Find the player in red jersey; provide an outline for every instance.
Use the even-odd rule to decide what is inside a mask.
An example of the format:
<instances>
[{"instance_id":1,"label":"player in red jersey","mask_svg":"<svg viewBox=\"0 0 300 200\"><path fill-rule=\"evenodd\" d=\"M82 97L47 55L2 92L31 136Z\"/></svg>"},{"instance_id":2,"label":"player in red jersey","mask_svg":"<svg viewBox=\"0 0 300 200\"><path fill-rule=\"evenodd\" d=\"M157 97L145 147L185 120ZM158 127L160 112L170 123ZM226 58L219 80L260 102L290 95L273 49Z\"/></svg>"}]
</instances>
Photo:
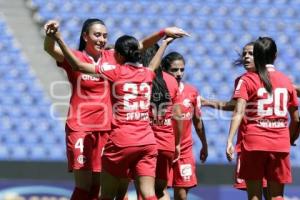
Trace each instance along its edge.
<instances>
[{"instance_id":1,"label":"player in red jersey","mask_svg":"<svg viewBox=\"0 0 300 200\"><path fill-rule=\"evenodd\" d=\"M79 72L75 72L65 58L59 47L55 46L55 42L50 36L46 35L44 43L44 49L57 61L57 65L65 70L72 88L72 93L68 115L66 123L66 135L67 153L69 170L74 173L75 187L71 199L97 199L100 187L101 159L100 155L107 138L107 133L111 128L111 104L109 83L100 77L94 77L90 75ZM83 25L80 37L80 42L78 50L73 50L74 54L82 61L95 64L104 59L100 51L105 47L107 40L107 30L104 22L98 19L87 19ZM54 21L48 21L45 26L45 31L50 24L57 23Z\"/></svg>"},{"instance_id":2,"label":"player in red jersey","mask_svg":"<svg viewBox=\"0 0 300 200\"><path fill-rule=\"evenodd\" d=\"M226 154L229 161L233 160L234 154L233 138L240 124L246 128L242 131L241 158L241 164L239 178L245 179L247 187L248 199L261 199L262 193L262 180L264 176L268 182L268 189L271 199L283 199L284 188L284 184L292 182L289 153L290 149L290 144L294 143L293 139L299 125L298 102L295 89L288 77L276 70L273 65L277 52L277 48L273 39L266 37L260 38L254 42L254 55L255 71L245 73L240 79L235 89L233 97L237 99L237 103L234 111L227 142ZM288 112L290 113L291 121L288 129Z\"/></svg>"},{"instance_id":3,"label":"player in red jersey","mask_svg":"<svg viewBox=\"0 0 300 200\"><path fill-rule=\"evenodd\" d=\"M49 35L50 28L58 28L59 24L55 20L51 20L45 24L46 36L44 44L45 50L57 61L59 66L63 67L66 71L70 82L72 85L72 96L70 102L70 107L66 126L67 152L69 164L69 170L74 172L75 182L75 188L71 199L80 199L97 198L99 191L100 180L99 176L101 169L100 157L103 145L106 141L106 132L110 130L111 114L110 88L108 83L102 77L95 77L84 73L73 71L71 66L66 60L63 54L59 48L55 46L55 41ZM112 55L113 51L104 50L107 40L107 30L103 22L98 19L89 19L85 21L80 38L79 50L72 52L82 61L93 64L108 61L113 64L117 62ZM142 40L140 45L145 48L160 39L164 35L169 35L175 37L180 37L185 33L176 27L169 27Z\"/></svg>"},{"instance_id":4,"label":"player in red jersey","mask_svg":"<svg viewBox=\"0 0 300 200\"><path fill-rule=\"evenodd\" d=\"M148 200L157 199L154 190L154 184L155 168L157 152L154 135L149 124L149 112L152 81L156 75L152 72L159 66L162 55L167 46L174 38L169 37L163 40L162 45L154 57L149 66L150 69L142 67L138 63L140 56L139 44L136 39L130 36L123 36L118 39L115 44L115 50L112 55L116 60L118 64L111 64L108 62L101 62L97 65L81 62L64 43L56 27L49 27L49 32L56 40L73 69L88 73L99 74L103 77L107 78L112 84L112 94L113 110L112 129L108 143L106 144L104 154L102 158L104 172L102 176L101 199L113 199L117 191L118 187L124 183L128 184L129 179L132 175L137 182L138 188L143 198Z\"/></svg>"},{"instance_id":5,"label":"player in red jersey","mask_svg":"<svg viewBox=\"0 0 300 200\"><path fill-rule=\"evenodd\" d=\"M194 126L197 134L202 143L202 147L200 153L200 161L205 162L208 155L208 151L206 137L203 123L201 118L200 103L200 96L196 88L188 84L182 82L185 66L185 61L182 55L177 52L171 52L163 58L162 62L162 66L163 70L171 75L176 79L179 86L179 98L177 102L181 108L181 112L182 131L181 141L180 145L181 149L179 158L172 167L172 173L171 186L174 187L174 196L175 200L179 200L188 199L188 190L197 185L196 168L196 163L193 155L192 144L193 146L192 133L192 122ZM179 121L173 121L175 125Z\"/></svg>"},{"instance_id":6,"label":"player in red jersey","mask_svg":"<svg viewBox=\"0 0 300 200\"><path fill-rule=\"evenodd\" d=\"M160 66L155 72L156 76L153 82L151 101L150 116L151 122L151 126L155 136L158 150L158 153L156 167L155 192L157 197L162 200L166 200L170 199L167 189L168 179L169 181L169 176L172 165L174 159L178 159L180 155L180 141L182 128L182 124L179 119L181 114L180 107L178 104L178 85L175 78L165 72L163 72ZM154 54L160 46L156 45L151 48L147 49L147 51L152 51L152 54ZM175 127L173 129L172 120L179 120ZM149 58L154 56L148 55L148 59ZM172 130L176 128L176 131Z\"/></svg>"},{"instance_id":7,"label":"player in red jersey","mask_svg":"<svg viewBox=\"0 0 300 200\"><path fill-rule=\"evenodd\" d=\"M246 71L255 71L255 67L253 57L253 48L254 42L250 42L245 45L239 59L237 59L234 63L234 65L238 66L243 65ZM235 174L235 182L233 186L238 189L245 190L246 190L246 184L244 180L239 178L238 177L239 172L240 168L240 156L241 148L242 136L242 132L244 129L241 124L238 130L237 142L236 143L235 150L237 153L236 163ZM202 96L201 102L202 106L208 106L217 109L228 111L233 111L236 104L236 99L232 98L231 100L226 102L217 100L212 100L204 99ZM270 199L267 188L267 183L265 179L263 179L263 194L265 199L268 200ZM236 87L241 76L240 76L235 79L235 83L234 88L236 88Z\"/></svg>"}]
</instances>

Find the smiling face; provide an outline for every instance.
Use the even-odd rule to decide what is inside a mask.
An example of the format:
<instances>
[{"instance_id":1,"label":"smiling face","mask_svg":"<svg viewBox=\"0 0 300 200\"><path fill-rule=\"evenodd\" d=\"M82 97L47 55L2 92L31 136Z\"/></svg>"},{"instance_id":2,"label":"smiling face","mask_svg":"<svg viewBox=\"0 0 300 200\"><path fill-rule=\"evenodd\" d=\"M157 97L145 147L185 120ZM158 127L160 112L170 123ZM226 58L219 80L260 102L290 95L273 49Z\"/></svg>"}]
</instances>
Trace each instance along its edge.
<instances>
[{"instance_id":1,"label":"smiling face","mask_svg":"<svg viewBox=\"0 0 300 200\"><path fill-rule=\"evenodd\" d=\"M242 57L243 61L243 65L246 70L249 71L254 71L256 70L255 67L253 53L253 47L254 49L253 45L248 45L244 47Z\"/></svg>"},{"instance_id":2,"label":"smiling face","mask_svg":"<svg viewBox=\"0 0 300 200\"><path fill-rule=\"evenodd\" d=\"M88 53L92 55L96 55L100 54L100 52L105 46L107 42L107 35L108 35L106 26L97 23L90 26L87 32L84 33L83 37L86 43L85 49Z\"/></svg>"}]
</instances>

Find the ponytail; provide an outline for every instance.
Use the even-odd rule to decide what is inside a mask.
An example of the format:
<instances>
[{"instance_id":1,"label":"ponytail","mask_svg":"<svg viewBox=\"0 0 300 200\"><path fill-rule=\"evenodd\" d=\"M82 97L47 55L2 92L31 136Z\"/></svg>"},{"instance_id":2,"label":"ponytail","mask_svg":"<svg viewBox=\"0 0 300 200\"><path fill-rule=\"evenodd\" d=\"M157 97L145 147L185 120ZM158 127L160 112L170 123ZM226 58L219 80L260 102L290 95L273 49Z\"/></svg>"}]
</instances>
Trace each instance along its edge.
<instances>
[{"instance_id":1,"label":"ponytail","mask_svg":"<svg viewBox=\"0 0 300 200\"><path fill-rule=\"evenodd\" d=\"M273 64L276 57L277 49L276 45L273 39L268 37L260 37L255 41L254 46L254 61L257 72L266 89L269 94L272 94L272 88L273 90L272 84L270 80L269 74L266 67L267 64Z\"/></svg>"}]
</instances>

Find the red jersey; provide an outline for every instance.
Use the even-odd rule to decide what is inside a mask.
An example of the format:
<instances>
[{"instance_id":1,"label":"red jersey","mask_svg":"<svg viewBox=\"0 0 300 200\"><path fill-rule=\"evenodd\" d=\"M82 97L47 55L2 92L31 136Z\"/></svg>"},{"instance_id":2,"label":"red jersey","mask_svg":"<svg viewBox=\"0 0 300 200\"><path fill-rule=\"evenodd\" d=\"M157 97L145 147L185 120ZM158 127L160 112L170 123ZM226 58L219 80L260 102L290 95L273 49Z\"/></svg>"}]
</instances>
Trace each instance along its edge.
<instances>
[{"instance_id":1,"label":"red jersey","mask_svg":"<svg viewBox=\"0 0 300 200\"><path fill-rule=\"evenodd\" d=\"M195 115L200 117L201 115L201 103L200 96L196 88L188 84L185 84L181 82L179 86L179 103L181 106L182 117L181 115L182 122L183 128L182 126L181 147L181 153L180 157L182 158L189 157L192 155L192 144L193 146L192 132L193 116ZM173 124L176 124L176 120L175 123Z\"/></svg>"},{"instance_id":2,"label":"red jersey","mask_svg":"<svg viewBox=\"0 0 300 200\"><path fill-rule=\"evenodd\" d=\"M161 109L156 109L158 110L156 114L155 113L154 109L150 109L151 126L155 136L157 144L158 149L161 150L165 150L174 152L175 150L175 137L173 129L172 120L173 105L178 102L178 84L175 78L171 75L167 73L163 72L163 78L166 83L169 94L171 100L172 101L167 103L165 108Z\"/></svg>"},{"instance_id":3,"label":"red jersey","mask_svg":"<svg viewBox=\"0 0 300 200\"><path fill-rule=\"evenodd\" d=\"M242 120L243 121L240 125L238 129L237 138L236 144L235 148L236 152L241 152L241 148L242 142L243 131L245 130L245 126L247 122L246 120L248 119L244 116ZM240 79L243 76L240 76L235 79L235 83L234 88L236 88ZM234 99L234 97L231 98Z\"/></svg>"},{"instance_id":4,"label":"red jersey","mask_svg":"<svg viewBox=\"0 0 300 200\"><path fill-rule=\"evenodd\" d=\"M244 98L247 102L245 117L247 118L246 129L243 133L242 143L246 150L274 151L277 152L290 152L290 141L288 125L288 106L297 106L298 102L296 92L289 78L280 72L276 71L272 65L268 65L269 76L273 87L272 95L268 94L264 86L257 73L253 72L246 72L241 78L235 90L234 98Z\"/></svg>"},{"instance_id":5,"label":"red jersey","mask_svg":"<svg viewBox=\"0 0 300 200\"><path fill-rule=\"evenodd\" d=\"M107 78L111 83L112 103L113 107L112 130L110 134L110 138L114 144L120 147L139 146L150 144L155 144L155 139L150 126L149 113L150 100L151 94L152 82L156 74L147 68L131 63L126 63L123 65L115 65L105 62L100 62L102 63L95 68L96 72Z\"/></svg>"},{"instance_id":6,"label":"red jersey","mask_svg":"<svg viewBox=\"0 0 300 200\"><path fill-rule=\"evenodd\" d=\"M106 131L111 129L111 106L110 91L109 82L102 78L93 76L76 71L73 71L71 67L65 59L62 63L57 63L57 65L65 70L67 74L70 83L72 87L72 94L70 100L70 105L66 122L69 127L70 128L75 131ZM88 55L84 52L74 50L73 52L81 61L89 63L94 63L94 60ZM101 60L104 61L111 58L110 51L104 50L102 54Z\"/></svg>"}]
</instances>

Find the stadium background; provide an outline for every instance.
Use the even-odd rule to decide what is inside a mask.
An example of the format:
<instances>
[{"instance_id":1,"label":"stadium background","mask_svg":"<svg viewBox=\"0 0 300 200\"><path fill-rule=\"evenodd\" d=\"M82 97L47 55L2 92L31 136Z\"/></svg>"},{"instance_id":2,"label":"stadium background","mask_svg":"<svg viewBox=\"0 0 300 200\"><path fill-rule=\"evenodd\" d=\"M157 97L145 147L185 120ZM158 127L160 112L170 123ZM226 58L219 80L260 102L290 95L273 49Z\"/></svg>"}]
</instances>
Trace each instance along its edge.
<instances>
[{"instance_id":1,"label":"stadium background","mask_svg":"<svg viewBox=\"0 0 300 200\"><path fill-rule=\"evenodd\" d=\"M171 45L167 52L175 50L183 54L187 62L185 76L186 81L196 86L204 97L226 100L230 99L235 78L243 72L242 68L232 66L232 61L237 58L237 54L246 43L260 36L271 36L276 40L279 51L276 67L290 75L296 84L300 84L300 36L300 0L179 0L175 1L169 0L72 0L0 0L0 149L0 199L29 199L33 196L47 198L66 199L70 194L72 186L72 176L66 171L65 153L64 117L67 111L70 94L69 86L64 72L57 68L54 62L43 50L43 23L49 19L58 19L61 23L61 29L66 42L74 48L77 48L82 22L87 18L96 17L104 20L109 30L109 43L113 44L116 38L126 33L141 38L164 27L176 25L188 31L191 37L178 40ZM209 157L205 165L199 163L198 172L200 186L193 190L190 199L245 199L245 193L232 189L233 164L228 164L224 155L226 138L231 114L210 109L202 109L209 147ZM300 152L299 145L292 148L292 159L294 183L286 188L287 199L300 199ZM200 141L195 138L195 155L199 155Z\"/></svg>"}]
</instances>

